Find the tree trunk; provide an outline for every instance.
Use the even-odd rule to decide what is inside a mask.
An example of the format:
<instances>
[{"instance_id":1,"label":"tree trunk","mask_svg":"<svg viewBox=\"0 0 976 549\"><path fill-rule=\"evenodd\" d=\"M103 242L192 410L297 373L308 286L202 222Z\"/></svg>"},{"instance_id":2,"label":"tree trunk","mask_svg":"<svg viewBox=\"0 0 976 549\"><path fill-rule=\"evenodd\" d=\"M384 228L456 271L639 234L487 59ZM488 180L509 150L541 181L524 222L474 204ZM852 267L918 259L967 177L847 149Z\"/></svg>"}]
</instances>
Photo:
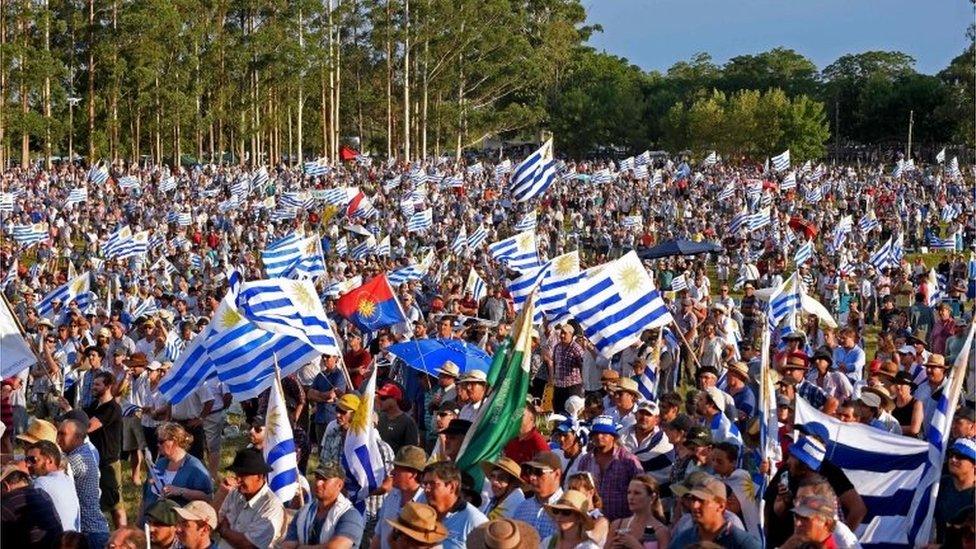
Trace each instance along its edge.
<instances>
[{"instance_id":1,"label":"tree trunk","mask_svg":"<svg viewBox=\"0 0 976 549\"><path fill-rule=\"evenodd\" d=\"M392 0L387 0L387 8L386 13L387 17L386 24L386 58L387 80L386 98L387 108L387 130L386 134L387 140L387 158L393 158L393 121L392 98L392 82L393 78L392 57L392 39L391 35L392 19Z\"/></svg>"},{"instance_id":2,"label":"tree trunk","mask_svg":"<svg viewBox=\"0 0 976 549\"><path fill-rule=\"evenodd\" d=\"M407 162L411 162L411 116L410 93L410 27L409 0L404 0L404 38L403 85L403 142L404 158Z\"/></svg>"},{"instance_id":3,"label":"tree trunk","mask_svg":"<svg viewBox=\"0 0 976 549\"><path fill-rule=\"evenodd\" d=\"M118 111L119 84L118 55L118 47L113 39L112 44L112 83L110 101L111 105L110 112L111 122L110 120L109 143L110 157L113 163L118 159L119 134ZM117 1L112 1L112 32L113 36L118 36L117 25L117 12L118 5Z\"/></svg>"},{"instance_id":4,"label":"tree trunk","mask_svg":"<svg viewBox=\"0 0 976 549\"><path fill-rule=\"evenodd\" d=\"M44 148L45 156L45 170L51 170L52 166L52 152L51 129L52 116L51 97L51 72L49 68L45 68L44 95L45 136ZM45 52L50 55L50 9L49 2L45 0L44 8L45 28L44 32L45 48Z\"/></svg>"},{"instance_id":5,"label":"tree trunk","mask_svg":"<svg viewBox=\"0 0 976 549\"><path fill-rule=\"evenodd\" d=\"M326 67L323 65L321 73L321 118L322 140L322 154L327 158L331 159L328 150L329 133L328 128L328 119L327 110L328 106L327 99Z\"/></svg>"},{"instance_id":6,"label":"tree trunk","mask_svg":"<svg viewBox=\"0 0 976 549\"><path fill-rule=\"evenodd\" d=\"M6 138L4 113L6 106L7 84L6 57L3 53L7 51L6 44L6 10L0 9L0 170L6 169Z\"/></svg>"},{"instance_id":7,"label":"tree trunk","mask_svg":"<svg viewBox=\"0 0 976 549\"><path fill-rule=\"evenodd\" d=\"M22 50L20 62L21 83L20 88L20 103L24 122L22 126L21 135L21 167L26 169L30 162L29 151L29 135L26 122L30 111L29 102L29 91L27 85L27 74L28 62L26 56L28 52L29 26L28 20L29 4L26 0L21 10L23 10L20 20L20 31L22 39Z\"/></svg>"},{"instance_id":8,"label":"tree trunk","mask_svg":"<svg viewBox=\"0 0 976 549\"><path fill-rule=\"evenodd\" d=\"M88 115L88 161L90 165L96 163L95 132L95 61L94 52L95 26L94 15L95 11L94 4L95 0L88 0L88 68L88 99L87 103Z\"/></svg>"},{"instance_id":9,"label":"tree trunk","mask_svg":"<svg viewBox=\"0 0 976 549\"><path fill-rule=\"evenodd\" d=\"M296 153L292 160L297 161L300 166L303 161L303 114L304 100L303 96L304 82L304 35L303 14L301 8L299 8L298 15L300 62L302 65L299 71L297 102L297 119L296 138L297 142ZM289 150L291 153L291 111L289 107Z\"/></svg>"}]
</instances>

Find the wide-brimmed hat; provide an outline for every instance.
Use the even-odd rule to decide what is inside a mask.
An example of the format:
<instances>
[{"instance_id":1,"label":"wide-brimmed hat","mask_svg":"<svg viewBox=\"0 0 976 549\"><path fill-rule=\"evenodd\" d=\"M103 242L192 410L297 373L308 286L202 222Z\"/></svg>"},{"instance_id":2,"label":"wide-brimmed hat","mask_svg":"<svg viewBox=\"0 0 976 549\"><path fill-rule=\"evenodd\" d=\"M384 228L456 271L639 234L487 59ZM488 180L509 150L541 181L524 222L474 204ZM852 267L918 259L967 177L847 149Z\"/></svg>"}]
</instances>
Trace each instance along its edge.
<instances>
[{"instance_id":1,"label":"wide-brimmed hat","mask_svg":"<svg viewBox=\"0 0 976 549\"><path fill-rule=\"evenodd\" d=\"M880 407L889 412L894 406L894 399L886 388L873 386L866 386L861 389L862 396L866 394L876 394L880 400Z\"/></svg>"},{"instance_id":2,"label":"wide-brimmed hat","mask_svg":"<svg viewBox=\"0 0 976 549\"><path fill-rule=\"evenodd\" d=\"M486 476L496 469L500 470L510 475L516 479L521 479L521 466L512 459L501 455L496 461L483 461L480 465L483 471Z\"/></svg>"},{"instance_id":3,"label":"wide-brimmed hat","mask_svg":"<svg viewBox=\"0 0 976 549\"><path fill-rule=\"evenodd\" d=\"M594 525L594 520L589 514L590 509L589 500L586 495L579 491L575 490L567 490L562 495L555 503L545 505L546 510L551 514L556 510L568 510L576 513L585 531L591 530Z\"/></svg>"},{"instance_id":4,"label":"wide-brimmed hat","mask_svg":"<svg viewBox=\"0 0 976 549\"><path fill-rule=\"evenodd\" d=\"M459 377L460 371L458 365L448 359L436 370L436 374L441 375L446 375L455 378Z\"/></svg>"},{"instance_id":5,"label":"wide-brimmed hat","mask_svg":"<svg viewBox=\"0 0 976 549\"><path fill-rule=\"evenodd\" d=\"M542 470L543 472L558 471L562 471L562 462L556 453L549 451L544 451L536 454L533 459L522 464L522 468L526 468L529 467Z\"/></svg>"},{"instance_id":6,"label":"wide-brimmed hat","mask_svg":"<svg viewBox=\"0 0 976 549\"><path fill-rule=\"evenodd\" d=\"M745 381L748 382L750 381L750 374L748 366L745 362L735 362L728 367L727 372L729 374L733 374L738 376Z\"/></svg>"},{"instance_id":7,"label":"wide-brimmed hat","mask_svg":"<svg viewBox=\"0 0 976 549\"><path fill-rule=\"evenodd\" d=\"M913 392L917 385L914 381L913 377L908 372L902 371L898 371L895 375L892 380L893 385L908 385Z\"/></svg>"},{"instance_id":8,"label":"wide-brimmed hat","mask_svg":"<svg viewBox=\"0 0 976 549\"><path fill-rule=\"evenodd\" d=\"M486 373L480 370L472 369L459 377L457 381L459 384L464 383L480 383L487 384L487 378Z\"/></svg>"},{"instance_id":9,"label":"wide-brimmed hat","mask_svg":"<svg viewBox=\"0 0 976 549\"><path fill-rule=\"evenodd\" d=\"M424 544L439 544L447 538L448 530L438 519L437 511L428 505L412 501L407 503L402 507L398 516L394 519L385 519L389 526L410 538Z\"/></svg>"},{"instance_id":10,"label":"wide-brimmed hat","mask_svg":"<svg viewBox=\"0 0 976 549\"><path fill-rule=\"evenodd\" d=\"M783 370L794 369L801 369L806 370L809 366L809 360L807 354L800 351L796 351L789 354L783 367L782 368Z\"/></svg>"},{"instance_id":11,"label":"wide-brimmed hat","mask_svg":"<svg viewBox=\"0 0 976 549\"><path fill-rule=\"evenodd\" d=\"M531 525L522 521L505 518L492 520L479 526L471 531L467 536L466 545L467 549L517 549L523 547L533 548L540 546L540 537L536 529Z\"/></svg>"},{"instance_id":12,"label":"wide-brimmed hat","mask_svg":"<svg viewBox=\"0 0 976 549\"><path fill-rule=\"evenodd\" d=\"M145 353L137 352L128 357L125 361L124 365L129 368L142 367L147 367L149 363Z\"/></svg>"},{"instance_id":13,"label":"wide-brimmed hat","mask_svg":"<svg viewBox=\"0 0 976 549\"><path fill-rule=\"evenodd\" d=\"M393 464L394 466L419 471L423 471L427 463L427 456L425 451L421 447L410 445L401 447L397 452Z\"/></svg>"},{"instance_id":14,"label":"wide-brimmed hat","mask_svg":"<svg viewBox=\"0 0 976 549\"><path fill-rule=\"evenodd\" d=\"M616 370L610 369L606 369L601 372L601 382L616 382L621 378L620 374Z\"/></svg>"},{"instance_id":15,"label":"wide-brimmed hat","mask_svg":"<svg viewBox=\"0 0 976 549\"><path fill-rule=\"evenodd\" d=\"M927 367L931 366L938 367L945 369L947 367L944 355L934 353L929 356L924 365Z\"/></svg>"},{"instance_id":16,"label":"wide-brimmed hat","mask_svg":"<svg viewBox=\"0 0 976 549\"><path fill-rule=\"evenodd\" d=\"M439 434L448 435L465 435L473 422L466 420L456 419L452 419L446 428L439 431Z\"/></svg>"},{"instance_id":17,"label":"wide-brimmed hat","mask_svg":"<svg viewBox=\"0 0 976 549\"><path fill-rule=\"evenodd\" d=\"M29 425L27 430L23 433L16 436L16 439L24 441L30 444L34 444L41 440L45 440L57 444L57 429L54 424L42 419L34 419Z\"/></svg>"},{"instance_id":18,"label":"wide-brimmed hat","mask_svg":"<svg viewBox=\"0 0 976 549\"><path fill-rule=\"evenodd\" d=\"M255 448L245 448L240 450L236 453L232 464L225 469L239 475L256 475L267 474L273 470L269 467L261 451Z\"/></svg>"},{"instance_id":19,"label":"wide-brimmed hat","mask_svg":"<svg viewBox=\"0 0 976 549\"><path fill-rule=\"evenodd\" d=\"M890 361L884 361L880 364L878 369L874 374L878 376L892 381L899 371L899 367L897 363L889 360Z\"/></svg>"},{"instance_id":20,"label":"wide-brimmed hat","mask_svg":"<svg viewBox=\"0 0 976 549\"><path fill-rule=\"evenodd\" d=\"M631 378L625 377L618 380L615 392L623 391L624 392L628 392L632 394L637 398L642 398L637 382Z\"/></svg>"}]
</instances>

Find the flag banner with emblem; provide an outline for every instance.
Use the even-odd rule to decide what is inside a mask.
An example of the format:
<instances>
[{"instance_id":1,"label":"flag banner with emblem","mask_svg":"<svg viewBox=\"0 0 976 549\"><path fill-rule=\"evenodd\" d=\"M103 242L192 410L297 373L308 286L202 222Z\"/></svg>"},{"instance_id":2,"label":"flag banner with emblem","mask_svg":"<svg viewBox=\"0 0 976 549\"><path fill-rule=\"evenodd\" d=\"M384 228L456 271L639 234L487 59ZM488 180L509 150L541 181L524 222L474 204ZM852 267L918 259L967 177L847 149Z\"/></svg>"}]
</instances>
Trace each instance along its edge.
<instances>
[{"instance_id":1,"label":"flag banner with emblem","mask_svg":"<svg viewBox=\"0 0 976 549\"><path fill-rule=\"evenodd\" d=\"M6 297L0 297L0 377L6 379L15 375L37 363L37 359L23 335L19 329L13 313L10 309Z\"/></svg>"},{"instance_id":2,"label":"flag banner with emblem","mask_svg":"<svg viewBox=\"0 0 976 549\"><path fill-rule=\"evenodd\" d=\"M62 307L66 309L71 302L76 300L78 301L79 309L83 310L89 304L90 288L90 272L86 272L49 293L37 304L35 308L39 316L44 317L50 315L53 311L53 300L61 301Z\"/></svg>"},{"instance_id":3,"label":"flag banner with emblem","mask_svg":"<svg viewBox=\"0 0 976 549\"><path fill-rule=\"evenodd\" d=\"M481 468L481 463L498 458L507 443L517 435L528 392L531 362L534 306L535 296L530 294L514 324L514 330L502 352L495 352L490 371L498 373L491 392L473 420L459 451L457 461L458 469L473 476L475 490L480 491L484 481L484 473Z\"/></svg>"},{"instance_id":4,"label":"flag banner with emblem","mask_svg":"<svg viewBox=\"0 0 976 549\"><path fill-rule=\"evenodd\" d=\"M370 280L358 288L352 290L340 297L336 303L336 311L359 328L363 333L376 331L383 327L404 322L406 318L394 294L386 275L382 274Z\"/></svg>"},{"instance_id":5,"label":"flag banner with emblem","mask_svg":"<svg viewBox=\"0 0 976 549\"><path fill-rule=\"evenodd\" d=\"M236 300L237 307L246 318L257 326L270 332L292 336L308 344L321 354L332 355L340 355L336 337L321 302L318 298L313 283L308 280L270 279L244 282L240 287Z\"/></svg>"},{"instance_id":6,"label":"flag banner with emblem","mask_svg":"<svg viewBox=\"0 0 976 549\"><path fill-rule=\"evenodd\" d=\"M263 447L263 453L266 461L271 470L267 477L269 487L281 502L290 502L299 489L297 455L296 447L280 380L276 376L271 386L268 399L268 405L265 420L265 441Z\"/></svg>"},{"instance_id":7,"label":"flag banner with emblem","mask_svg":"<svg viewBox=\"0 0 976 549\"><path fill-rule=\"evenodd\" d=\"M366 498L382 484L386 477L386 467L379 446L379 436L373 422L376 385L377 368L374 368L364 387L358 408L354 410L344 442L341 462L347 476L346 490L349 495L349 499L361 507Z\"/></svg>"},{"instance_id":8,"label":"flag banner with emblem","mask_svg":"<svg viewBox=\"0 0 976 549\"><path fill-rule=\"evenodd\" d=\"M500 241L488 245L490 255L497 261L504 263L510 268L519 272L531 270L538 267L540 263L536 246L536 236L534 230L524 232Z\"/></svg>"}]
</instances>

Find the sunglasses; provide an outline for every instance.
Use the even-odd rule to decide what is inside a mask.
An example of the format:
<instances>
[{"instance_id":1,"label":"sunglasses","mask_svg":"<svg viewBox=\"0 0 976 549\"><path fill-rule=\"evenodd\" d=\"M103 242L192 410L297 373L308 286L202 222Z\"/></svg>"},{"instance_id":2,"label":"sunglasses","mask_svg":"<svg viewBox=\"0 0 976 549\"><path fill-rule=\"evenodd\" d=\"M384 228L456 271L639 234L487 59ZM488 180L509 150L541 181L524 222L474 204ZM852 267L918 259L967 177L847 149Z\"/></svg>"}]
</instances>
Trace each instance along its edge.
<instances>
[{"instance_id":1,"label":"sunglasses","mask_svg":"<svg viewBox=\"0 0 976 549\"><path fill-rule=\"evenodd\" d=\"M39 461L38 460L37 456L29 455L25 457L25 461L30 464L35 464Z\"/></svg>"},{"instance_id":2,"label":"sunglasses","mask_svg":"<svg viewBox=\"0 0 976 549\"><path fill-rule=\"evenodd\" d=\"M557 508L551 509L553 515L557 516L570 517L576 514L575 512L570 510Z\"/></svg>"},{"instance_id":3,"label":"sunglasses","mask_svg":"<svg viewBox=\"0 0 976 549\"><path fill-rule=\"evenodd\" d=\"M452 412L437 412L437 417L446 417L455 414Z\"/></svg>"}]
</instances>

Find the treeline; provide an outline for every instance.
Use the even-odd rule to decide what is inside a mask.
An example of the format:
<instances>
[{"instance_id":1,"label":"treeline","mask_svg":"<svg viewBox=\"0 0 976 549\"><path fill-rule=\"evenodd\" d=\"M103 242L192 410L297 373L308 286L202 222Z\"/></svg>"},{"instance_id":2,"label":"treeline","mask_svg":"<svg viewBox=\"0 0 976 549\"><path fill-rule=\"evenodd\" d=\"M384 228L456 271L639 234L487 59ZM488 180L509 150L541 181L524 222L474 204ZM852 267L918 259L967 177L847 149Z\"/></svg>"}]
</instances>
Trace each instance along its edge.
<instances>
[{"instance_id":1,"label":"treeline","mask_svg":"<svg viewBox=\"0 0 976 549\"><path fill-rule=\"evenodd\" d=\"M587 26L581 0L159 0L13 0L0 3L0 164L76 154L91 160L257 159L276 162L321 155L335 160L341 145L359 137L362 150L409 159L464 151L491 137L534 138L543 130L553 131L557 153L588 156L610 147L638 152L647 148L718 150L721 154L762 156L790 147L799 158L820 156L828 140L875 143L903 139L909 110L914 109L915 139L921 143L973 143L973 50L972 46L936 76L917 74L911 57L893 51L846 55L821 71L805 57L785 48L734 58L720 67L703 53L662 73L641 71L623 59L594 51L584 43L599 28Z\"/></svg>"}]
</instances>

